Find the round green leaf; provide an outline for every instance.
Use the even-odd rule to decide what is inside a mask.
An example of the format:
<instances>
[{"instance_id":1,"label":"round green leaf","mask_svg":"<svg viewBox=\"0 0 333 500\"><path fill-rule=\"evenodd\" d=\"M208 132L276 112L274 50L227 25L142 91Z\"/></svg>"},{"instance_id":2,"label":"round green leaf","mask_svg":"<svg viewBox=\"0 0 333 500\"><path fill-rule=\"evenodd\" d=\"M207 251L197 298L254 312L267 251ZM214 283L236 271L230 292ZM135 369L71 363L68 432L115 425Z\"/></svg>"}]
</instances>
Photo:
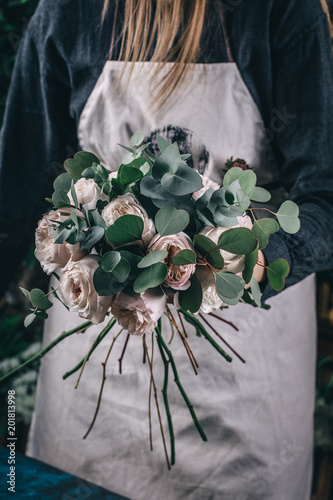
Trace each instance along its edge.
<instances>
[{"instance_id":1,"label":"round green leaf","mask_svg":"<svg viewBox=\"0 0 333 500\"><path fill-rule=\"evenodd\" d=\"M196 263L196 254L195 252L191 250L185 249L186 250L182 250L175 255L172 260L172 263L179 266L187 265Z\"/></svg>"},{"instance_id":2,"label":"round green leaf","mask_svg":"<svg viewBox=\"0 0 333 500\"><path fill-rule=\"evenodd\" d=\"M281 206L276 214L275 214L278 219L280 225L283 230L289 234L293 234L297 233L300 228L300 221L298 217L299 213L299 208L292 200L286 200Z\"/></svg>"},{"instance_id":3,"label":"round green leaf","mask_svg":"<svg viewBox=\"0 0 333 500\"><path fill-rule=\"evenodd\" d=\"M257 239L259 243L259 249L262 249L266 247L269 239L269 235L274 233L278 231L279 227L277 222L273 219L269 218L260 219L255 221L253 225L252 230L254 235Z\"/></svg>"},{"instance_id":4,"label":"round green leaf","mask_svg":"<svg viewBox=\"0 0 333 500\"><path fill-rule=\"evenodd\" d=\"M157 213L155 217L155 225L158 232L160 236L164 236L169 235L176 234L182 231L186 228L189 223L189 214L184 210L178 210L171 206L167 206L160 209Z\"/></svg>"},{"instance_id":5,"label":"round green leaf","mask_svg":"<svg viewBox=\"0 0 333 500\"><path fill-rule=\"evenodd\" d=\"M159 262L145 269L139 274L134 283L133 287L135 292L139 293L143 292L149 288L153 288L161 284L165 280L167 273L167 268L164 263Z\"/></svg>"},{"instance_id":6,"label":"round green leaf","mask_svg":"<svg viewBox=\"0 0 333 500\"><path fill-rule=\"evenodd\" d=\"M142 131L136 131L131 137L129 141L130 146L133 147L138 146L142 143L144 139L144 135Z\"/></svg>"},{"instance_id":7,"label":"round green leaf","mask_svg":"<svg viewBox=\"0 0 333 500\"><path fill-rule=\"evenodd\" d=\"M99 159L93 154L89 152L81 151L75 154L74 158L67 159L64 163L64 167L67 172L76 180L81 179L83 171L92 166L93 162L99 164Z\"/></svg>"},{"instance_id":8,"label":"round green leaf","mask_svg":"<svg viewBox=\"0 0 333 500\"><path fill-rule=\"evenodd\" d=\"M207 237L200 234L194 235L194 246L198 251L204 259L206 259L208 263L216 269L223 269L224 265L224 261L220 251L215 243Z\"/></svg>"},{"instance_id":9,"label":"round green leaf","mask_svg":"<svg viewBox=\"0 0 333 500\"><path fill-rule=\"evenodd\" d=\"M220 235L218 243L219 248L229 252L233 254L242 255L251 253L257 246L258 243L256 239L254 238L253 233L250 229L246 228L231 228Z\"/></svg>"},{"instance_id":10,"label":"round green leaf","mask_svg":"<svg viewBox=\"0 0 333 500\"><path fill-rule=\"evenodd\" d=\"M151 251L138 263L137 267L141 269L142 268L146 268L165 259L169 253L165 250L160 250L158 251Z\"/></svg>"},{"instance_id":11,"label":"round green leaf","mask_svg":"<svg viewBox=\"0 0 333 500\"><path fill-rule=\"evenodd\" d=\"M152 170L152 175L154 179L160 181L165 174L169 172L174 172L178 166L182 161L180 156L179 149L177 143L174 143L164 148L162 154L157 157Z\"/></svg>"},{"instance_id":12,"label":"round green leaf","mask_svg":"<svg viewBox=\"0 0 333 500\"><path fill-rule=\"evenodd\" d=\"M200 283L198 279L193 275L190 280L191 281L191 285L187 290L179 292L179 303L182 310L188 311L192 313L196 313L199 309L201 305L203 296L202 288Z\"/></svg>"},{"instance_id":13,"label":"round green leaf","mask_svg":"<svg viewBox=\"0 0 333 500\"><path fill-rule=\"evenodd\" d=\"M122 165L119 170L118 175L118 177L121 183L125 186L139 180L143 177L143 175L142 171L135 167L128 166L126 165Z\"/></svg>"},{"instance_id":14,"label":"round green leaf","mask_svg":"<svg viewBox=\"0 0 333 500\"><path fill-rule=\"evenodd\" d=\"M83 242L81 244L81 249L84 250L88 250L88 251L100 241L104 236L105 231L103 227L97 226L93 226L90 230L90 232Z\"/></svg>"},{"instance_id":15,"label":"round green leaf","mask_svg":"<svg viewBox=\"0 0 333 500\"><path fill-rule=\"evenodd\" d=\"M202 180L199 174L194 170L190 167L183 163L180 163L174 172L165 173L161 180L161 184L164 189L169 193L175 196L180 196L192 193L199 190L203 187Z\"/></svg>"},{"instance_id":16,"label":"round green leaf","mask_svg":"<svg viewBox=\"0 0 333 500\"><path fill-rule=\"evenodd\" d=\"M100 262L100 265L105 272L112 272L119 263L121 259L121 255L119 252L115 251L110 251L103 255Z\"/></svg>"},{"instance_id":17,"label":"round green leaf","mask_svg":"<svg viewBox=\"0 0 333 500\"><path fill-rule=\"evenodd\" d=\"M245 281L239 276L235 274L227 272L220 272L215 274L215 280L216 290L219 296L223 297L231 299L235 299L243 290L245 286Z\"/></svg>"},{"instance_id":18,"label":"round green leaf","mask_svg":"<svg viewBox=\"0 0 333 500\"><path fill-rule=\"evenodd\" d=\"M112 274L113 278L118 282L122 283L127 280L129 276L131 268L129 263L123 256L117 266L113 269Z\"/></svg>"},{"instance_id":19,"label":"round green leaf","mask_svg":"<svg viewBox=\"0 0 333 500\"><path fill-rule=\"evenodd\" d=\"M99 266L96 270L93 277L93 284L96 291L100 296L113 296L119 292L125 287L125 283L117 281L113 275L113 273L106 272Z\"/></svg>"},{"instance_id":20,"label":"round green leaf","mask_svg":"<svg viewBox=\"0 0 333 500\"><path fill-rule=\"evenodd\" d=\"M26 328L35 320L36 316L34 313L32 313L27 316L26 317L24 321L24 325Z\"/></svg>"},{"instance_id":21,"label":"round green leaf","mask_svg":"<svg viewBox=\"0 0 333 500\"><path fill-rule=\"evenodd\" d=\"M53 304L44 293L42 290L36 288L31 290L30 295L30 299L33 306L41 309L44 310L48 309L53 306Z\"/></svg>"},{"instance_id":22,"label":"round green leaf","mask_svg":"<svg viewBox=\"0 0 333 500\"><path fill-rule=\"evenodd\" d=\"M70 201L68 197L66 192L60 190L56 190L53 194L52 197L52 201L55 207L56 206L70 205Z\"/></svg>"},{"instance_id":23,"label":"round green leaf","mask_svg":"<svg viewBox=\"0 0 333 500\"><path fill-rule=\"evenodd\" d=\"M258 283L255 278L252 277L250 283L251 287L251 291L255 304L259 307L261 307L261 297L262 295L259 284Z\"/></svg>"},{"instance_id":24,"label":"round green leaf","mask_svg":"<svg viewBox=\"0 0 333 500\"><path fill-rule=\"evenodd\" d=\"M64 193L68 193L71 188L72 176L67 173L63 173L58 176L55 180L53 184L54 190L60 190L66 192Z\"/></svg>"},{"instance_id":25,"label":"round green leaf","mask_svg":"<svg viewBox=\"0 0 333 500\"><path fill-rule=\"evenodd\" d=\"M123 215L116 220L106 231L106 239L115 245L122 245L133 241L140 240L141 238L144 226L143 220L139 217L134 215Z\"/></svg>"},{"instance_id":26,"label":"round green leaf","mask_svg":"<svg viewBox=\"0 0 333 500\"><path fill-rule=\"evenodd\" d=\"M285 279L289 273L290 268L288 263L285 259L279 258L271 263L267 268L267 277L269 282L273 289L279 291L283 289L285 284Z\"/></svg>"},{"instance_id":27,"label":"round green leaf","mask_svg":"<svg viewBox=\"0 0 333 500\"><path fill-rule=\"evenodd\" d=\"M261 202L267 202L271 199L271 195L266 189L259 187L256 186L253 191L251 195L250 194L250 198L252 201Z\"/></svg>"},{"instance_id":28,"label":"round green leaf","mask_svg":"<svg viewBox=\"0 0 333 500\"><path fill-rule=\"evenodd\" d=\"M254 268L257 262L258 256L258 250L257 248L252 252L250 253L245 256L244 265L245 266L243 271L242 273L242 277L247 285L250 281L252 277Z\"/></svg>"}]
</instances>

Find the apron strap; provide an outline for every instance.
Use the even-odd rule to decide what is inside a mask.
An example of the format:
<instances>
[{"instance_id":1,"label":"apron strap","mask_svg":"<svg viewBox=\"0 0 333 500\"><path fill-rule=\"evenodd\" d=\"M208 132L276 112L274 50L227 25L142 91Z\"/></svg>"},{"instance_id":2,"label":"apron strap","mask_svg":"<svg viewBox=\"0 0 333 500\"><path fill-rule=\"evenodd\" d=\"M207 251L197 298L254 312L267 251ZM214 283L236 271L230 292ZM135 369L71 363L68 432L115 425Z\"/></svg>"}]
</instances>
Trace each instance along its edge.
<instances>
[{"instance_id":1,"label":"apron strap","mask_svg":"<svg viewBox=\"0 0 333 500\"><path fill-rule=\"evenodd\" d=\"M108 60L112 60L112 58L114 54L115 42L115 38L117 26L117 22L119 6L119 0L116 0L115 3L114 20L113 24L112 35L109 53Z\"/></svg>"},{"instance_id":2,"label":"apron strap","mask_svg":"<svg viewBox=\"0 0 333 500\"><path fill-rule=\"evenodd\" d=\"M227 51L228 61L229 62L234 62L233 56L230 43L226 25L223 7L223 3L222 2L218 2L219 6L220 16L223 33Z\"/></svg>"}]
</instances>

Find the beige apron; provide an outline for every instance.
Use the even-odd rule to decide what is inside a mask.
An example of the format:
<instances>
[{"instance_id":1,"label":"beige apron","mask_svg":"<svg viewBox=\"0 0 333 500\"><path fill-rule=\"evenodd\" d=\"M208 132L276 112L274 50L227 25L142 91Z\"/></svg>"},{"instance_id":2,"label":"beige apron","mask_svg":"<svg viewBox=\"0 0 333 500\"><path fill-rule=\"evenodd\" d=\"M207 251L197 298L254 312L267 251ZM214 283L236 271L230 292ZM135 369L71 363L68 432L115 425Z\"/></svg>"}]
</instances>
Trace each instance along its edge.
<instances>
[{"instance_id":1,"label":"beige apron","mask_svg":"<svg viewBox=\"0 0 333 500\"><path fill-rule=\"evenodd\" d=\"M107 375L101 409L93 430L86 440L81 440L94 413L102 374L101 364L113 337L107 338L97 349L85 369L78 389L74 390L76 375L62 382L62 375L79 361L88 350L103 325L89 329L85 334L71 337L48 354L42 363L38 386L36 407L28 450L29 454L135 500L191 500L212 499L235 500L308 500L310 492L312 453L312 425L316 347L314 280L312 276L269 301L271 308L268 312L240 304L223 312L223 316L239 326L239 332L218 321L210 320L247 361L244 365L236 357L230 365L202 338L197 337L188 326L189 341L200 365L199 375L195 376L183 347L176 334L171 344L181 379L208 437L208 442L202 442L172 377L169 382L169 395L176 439L176 465L171 472L167 470L154 405L153 410L153 453L149 448L148 407L149 369L142 362L141 338L131 336L123 363L123 375L118 374L118 361L126 335L118 340L107 367ZM108 60L81 114L78 132L81 148L95 153L108 169L116 170L124 152L116 143L127 144L132 133L139 129L154 143L157 133L180 143L181 152L192 152L194 167L217 182L222 182L224 163L229 156L244 158L254 169L262 186L278 180L278 170L265 135L264 126L260 113L235 64L196 64L183 85L156 114L152 112L151 93L147 71L153 63L134 63L132 79L125 91L111 92L124 63ZM63 330L67 330L79 322L76 315L67 313L59 302L50 311L50 318L46 321L44 342L48 343ZM154 370L159 390L162 386L163 369L157 348L155 349ZM276 190L272 204L277 206L284 198L285 192ZM164 324L164 338L170 339L170 326ZM166 418L162 410L164 426L167 433Z\"/></svg>"}]
</instances>

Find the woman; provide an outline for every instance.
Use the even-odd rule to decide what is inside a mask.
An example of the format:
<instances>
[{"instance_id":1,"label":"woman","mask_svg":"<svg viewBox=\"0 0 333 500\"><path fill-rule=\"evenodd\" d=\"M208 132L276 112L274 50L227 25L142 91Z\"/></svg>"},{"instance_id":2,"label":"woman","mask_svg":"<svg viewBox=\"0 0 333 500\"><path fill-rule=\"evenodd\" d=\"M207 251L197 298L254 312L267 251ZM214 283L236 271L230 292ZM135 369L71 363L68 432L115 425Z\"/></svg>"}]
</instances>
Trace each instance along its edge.
<instances>
[{"instance_id":1,"label":"woman","mask_svg":"<svg viewBox=\"0 0 333 500\"><path fill-rule=\"evenodd\" d=\"M272 191L273 206L290 197L301 206L301 231L295 236L273 234L264 256L268 263L280 256L287 259L291 268L284 293L277 295L263 282L264 297L272 307L268 312L241 305L223 312L223 316L237 324L239 333L225 327L224 334L248 360L244 366L236 362L227 366L191 332L191 346L199 358L200 374L195 380L185 354L175 339L172 344L180 374L208 437L207 444L200 441L175 386L169 388L176 436L177 463L171 472L167 471L154 417L154 453L149 452L147 410L149 371L139 358L140 339L130 338L120 377L116 361L123 347L120 343L109 366L101 410L93 430L85 441L81 440L94 412L105 353L98 350L87 366L77 391L72 390L73 380L61 381L61 376L84 356L101 327L59 346L44 359L40 373L35 414L27 453L134 499L237 499L296 500L310 498L315 352L314 272L332 267L332 247L333 69L327 19L318 0L257 0L250 2L180 1L141 1L87 2L42 0L26 31L14 73L1 140L1 232L9 235L2 243L4 270L10 269L18 259L12 248L22 247L42 212L41 199L46 195L64 157L78 147L94 152L111 171L118 167L122 153L116 143L126 144L130 135L139 128L154 145L157 133L179 142L183 152L192 152L194 167L221 184L225 160L231 156L243 158L255 169L260 183ZM45 342L78 322L77 317L54 308L45 329ZM161 360L155 357L156 375Z\"/></svg>"}]
</instances>

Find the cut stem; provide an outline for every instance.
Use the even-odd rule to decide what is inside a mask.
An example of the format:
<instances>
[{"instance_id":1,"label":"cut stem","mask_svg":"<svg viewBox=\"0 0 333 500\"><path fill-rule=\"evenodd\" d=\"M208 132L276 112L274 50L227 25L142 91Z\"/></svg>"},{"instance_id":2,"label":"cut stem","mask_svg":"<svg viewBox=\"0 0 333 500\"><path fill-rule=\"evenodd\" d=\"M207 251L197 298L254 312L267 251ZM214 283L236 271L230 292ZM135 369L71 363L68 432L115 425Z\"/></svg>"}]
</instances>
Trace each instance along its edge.
<instances>
[{"instance_id":1,"label":"cut stem","mask_svg":"<svg viewBox=\"0 0 333 500\"><path fill-rule=\"evenodd\" d=\"M115 342L121 333L122 333L123 329L121 329L116 336L114 336L108 352L104 362L102 362L103 373L102 376L102 380L95 412L92 420L88 428L88 429L82 439L86 439L92 429L97 417L99 410L103 391L106 378L106 365L107 363Z\"/></svg>"},{"instance_id":2,"label":"cut stem","mask_svg":"<svg viewBox=\"0 0 333 500\"><path fill-rule=\"evenodd\" d=\"M245 359L224 339L221 335L208 321L203 315L204 314L199 313L199 315L211 329L228 347L243 363L246 363Z\"/></svg>"},{"instance_id":3,"label":"cut stem","mask_svg":"<svg viewBox=\"0 0 333 500\"><path fill-rule=\"evenodd\" d=\"M156 408L158 416L160 427L163 444L164 449L167 463L168 469L171 470L170 460L169 459L167 450L165 437L162 422L159 406L155 381L154 379L152 366L147 347L145 339L145 335L143 338L144 347L145 345L146 355L150 371L152 383L153 383L154 396L155 400Z\"/></svg>"},{"instance_id":4,"label":"cut stem","mask_svg":"<svg viewBox=\"0 0 333 500\"><path fill-rule=\"evenodd\" d=\"M239 331L238 327L232 322L225 319L212 312L210 312L209 315L216 318L229 325L237 331Z\"/></svg>"},{"instance_id":5,"label":"cut stem","mask_svg":"<svg viewBox=\"0 0 333 500\"><path fill-rule=\"evenodd\" d=\"M217 351L229 362L231 362L232 358L222 349L220 345L216 343L216 342L209 334L197 318L192 314L187 311L180 309L180 311L185 317L189 318L190 322L193 324L195 324L202 334Z\"/></svg>"},{"instance_id":6,"label":"cut stem","mask_svg":"<svg viewBox=\"0 0 333 500\"><path fill-rule=\"evenodd\" d=\"M200 423L199 422L195 412L193 406L186 393L180 381L177 370L175 362L172 354L170 350L167 346L162 336L159 328L157 326L156 331L158 342L160 343L169 359L174 375L174 380L180 391L182 395L191 414L194 423L203 441L207 441L207 438Z\"/></svg>"},{"instance_id":7,"label":"cut stem","mask_svg":"<svg viewBox=\"0 0 333 500\"><path fill-rule=\"evenodd\" d=\"M118 359L119 365L119 373L122 374L122 363L123 359L128 343L130 335L128 332L125 342L120 358Z\"/></svg>"},{"instance_id":8,"label":"cut stem","mask_svg":"<svg viewBox=\"0 0 333 500\"><path fill-rule=\"evenodd\" d=\"M39 360L48 352L59 343L64 339L75 333L77 333L87 328L92 324L90 321L86 321L86 322L68 331L63 332L52 342L48 345L42 350L14 369L2 377L0 378L0 382L1 382L11 377L21 370L22 368L26 367Z\"/></svg>"}]
</instances>

